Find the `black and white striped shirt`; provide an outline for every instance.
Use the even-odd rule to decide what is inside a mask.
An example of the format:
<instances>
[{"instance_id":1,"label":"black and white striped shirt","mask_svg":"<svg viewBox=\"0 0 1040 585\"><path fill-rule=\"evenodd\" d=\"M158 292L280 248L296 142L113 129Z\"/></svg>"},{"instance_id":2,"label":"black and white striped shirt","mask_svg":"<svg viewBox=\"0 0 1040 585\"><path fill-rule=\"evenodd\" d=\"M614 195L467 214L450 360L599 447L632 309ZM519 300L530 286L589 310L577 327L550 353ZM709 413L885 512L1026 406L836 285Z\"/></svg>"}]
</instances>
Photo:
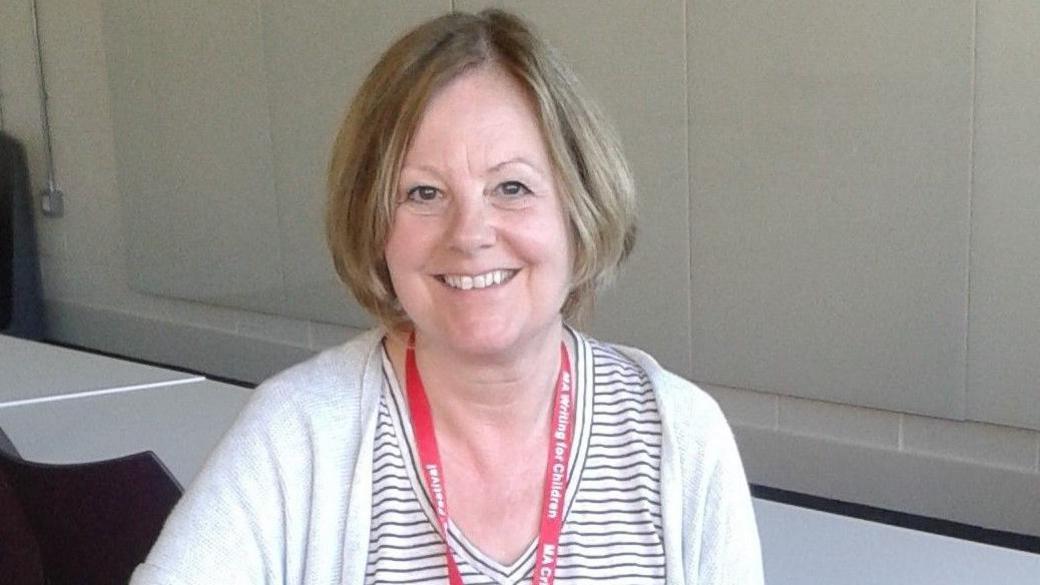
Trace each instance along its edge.
<instances>
[{"instance_id":1,"label":"black and white striped shirt","mask_svg":"<svg viewBox=\"0 0 1040 585\"><path fill-rule=\"evenodd\" d=\"M653 389L642 369L609 346L575 333L576 428L556 579L560 585L612 582L639 584L664 583L665 571L660 497L661 424ZM404 394L397 384L389 359L384 351L384 387L379 409L373 457L373 501L366 578L367 584L443 584L447 577L444 542L439 534L431 502L419 480L418 461ZM449 528L451 547L465 584L521 585L531 583L536 541L513 564L505 566L484 555L452 524Z\"/></svg>"}]
</instances>

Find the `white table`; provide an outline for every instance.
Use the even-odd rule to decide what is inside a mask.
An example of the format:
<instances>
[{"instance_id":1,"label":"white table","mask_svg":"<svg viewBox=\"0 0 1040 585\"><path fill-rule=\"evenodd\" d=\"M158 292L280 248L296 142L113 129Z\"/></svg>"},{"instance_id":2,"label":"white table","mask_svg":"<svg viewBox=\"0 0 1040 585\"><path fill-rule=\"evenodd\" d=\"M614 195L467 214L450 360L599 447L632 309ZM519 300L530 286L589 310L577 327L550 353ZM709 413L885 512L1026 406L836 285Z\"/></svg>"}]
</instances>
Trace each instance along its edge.
<instances>
[{"instance_id":1,"label":"white table","mask_svg":"<svg viewBox=\"0 0 1040 585\"><path fill-rule=\"evenodd\" d=\"M759 499L754 501L760 533L767 585L1040 585L1040 555L1002 548Z\"/></svg>"},{"instance_id":2,"label":"white table","mask_svg":"<svg viewBox=\"0 0 1040 585\"><path fill-rule=\"evenodd\" d=\"M204 380L199 382L159 386L128 392L116 392L41 403L31 403L0 409L0 424L25 459L47 463L73 463L113 458L148 450L154 451L183 486L187 486L249 398L251 389Z\"/></svg>"},{"instance_id":3,"label":"white table","mask_svg":"<svg viewBox=\"0 0 1040 585\"><path fill-rule=\"evenodd\" d=\"M206 379L199 376L133 363L93 354L7 336L0 334L0 409L26 404L59 400L71 397L121 392L167 385L196 382Z\"/></svg>"}]
</instances>

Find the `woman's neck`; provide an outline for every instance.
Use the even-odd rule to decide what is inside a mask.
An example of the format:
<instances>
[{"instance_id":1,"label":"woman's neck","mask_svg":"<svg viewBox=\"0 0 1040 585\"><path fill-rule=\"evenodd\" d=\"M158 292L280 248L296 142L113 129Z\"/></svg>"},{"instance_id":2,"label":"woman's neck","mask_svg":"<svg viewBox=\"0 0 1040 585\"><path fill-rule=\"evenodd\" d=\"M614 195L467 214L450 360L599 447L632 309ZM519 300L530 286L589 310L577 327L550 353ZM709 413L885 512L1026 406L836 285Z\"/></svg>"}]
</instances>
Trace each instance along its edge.
<instances>
[{"instance_id":1,"label":"woman's neck","mask_svg":"<svg viewBox=\"0 0 1040 585\"><path fill-rule=\"evenodd\" d=\"M461 355L442 345L434 343L417 332L415 347L416 360L431 408L438 440L442 451L466 457L476 464L491 458L500 460L510 450L526 450L545 441L550 415L550 406L560 366L560 344L566 337L562 323L538 336L525 340L524 346L506 356L479 356ZM399 381L404 385L406 335L387 336L388 347Z\"/></svg>"}]
</instances>

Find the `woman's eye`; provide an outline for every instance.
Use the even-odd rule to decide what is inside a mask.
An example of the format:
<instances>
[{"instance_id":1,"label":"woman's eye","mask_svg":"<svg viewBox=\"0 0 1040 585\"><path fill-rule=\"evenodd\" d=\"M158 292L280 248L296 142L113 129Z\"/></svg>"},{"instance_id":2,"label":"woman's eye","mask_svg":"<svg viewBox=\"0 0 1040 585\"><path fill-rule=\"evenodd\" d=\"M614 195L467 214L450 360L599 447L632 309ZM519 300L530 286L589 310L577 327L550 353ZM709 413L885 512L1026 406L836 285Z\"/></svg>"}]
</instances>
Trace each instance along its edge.
<instances>
[{"instance_id":1,"label":"woman's eye","mask_svg":"<svg viewBox=\"0 0 1040 585\"><path fill-rule=\"evenodd\" d=\"M410 189L407 193L408 200L419 202L431 202L436 200L439 194L437 189L429 186L421 185Z\"/></svg>"},{"instance_id":2,"label":"woman's eye","mask_svg":"<svg viewBox=\"0 0 1040 585\"><path fill-rule=\"evenodd\" d=\"M524 184L517 181L508 181L499 185L498 190L504 195L511 197L516 197L532 193Z\"/></svg>"}]
</instances>

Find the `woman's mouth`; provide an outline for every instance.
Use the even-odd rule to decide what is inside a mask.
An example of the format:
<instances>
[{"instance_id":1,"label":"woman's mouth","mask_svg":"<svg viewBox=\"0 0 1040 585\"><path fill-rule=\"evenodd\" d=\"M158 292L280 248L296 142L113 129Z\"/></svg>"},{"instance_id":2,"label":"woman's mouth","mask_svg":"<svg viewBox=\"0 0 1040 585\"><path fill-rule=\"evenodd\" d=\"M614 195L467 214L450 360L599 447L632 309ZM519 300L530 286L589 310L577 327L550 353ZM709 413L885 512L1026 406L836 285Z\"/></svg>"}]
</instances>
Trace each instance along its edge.
<instances>
[{"instance_id":1,"label":"woman's mouth","mask_svg":"<svg viewBox=\"0 0 1040 585\"><path fill-rule=\"evenodd\" d=\"M503 284L507 282L514 277L518 270L506 269L498 269L475 275L449 274L437 275L436 278L449 287L461 290L482 289Z\"/></svg>"}]
</instances>

